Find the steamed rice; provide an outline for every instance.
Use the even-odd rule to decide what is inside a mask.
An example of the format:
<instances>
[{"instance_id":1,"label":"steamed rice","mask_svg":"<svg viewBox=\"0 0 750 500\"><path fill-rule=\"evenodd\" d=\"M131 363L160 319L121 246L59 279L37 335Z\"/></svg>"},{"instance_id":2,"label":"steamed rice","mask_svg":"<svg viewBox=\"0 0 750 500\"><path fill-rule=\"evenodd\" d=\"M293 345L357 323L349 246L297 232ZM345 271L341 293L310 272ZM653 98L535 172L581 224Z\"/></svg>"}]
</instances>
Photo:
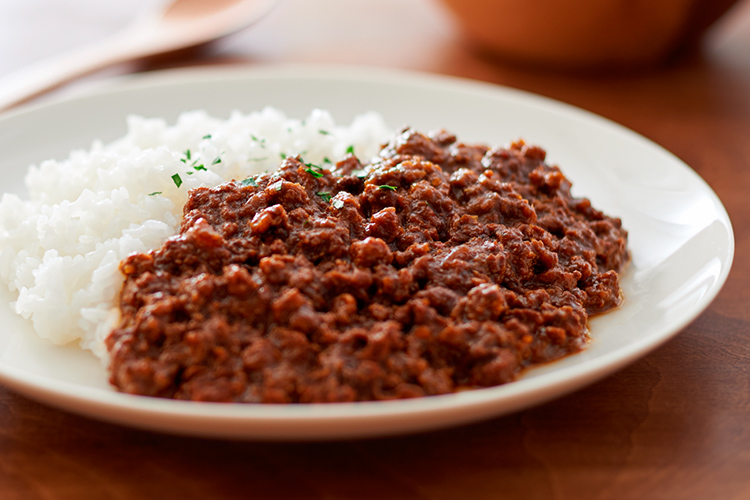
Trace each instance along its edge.
<instances>
[{"instance_id":1,"label":"steamed rice","mask_svg":"<svg viewBox=\"0 0 750 500\"><path fill-rule=\"evenodd\" d=\"M117 299L123 279L118 267L121 260L132 253L158 248L168 238L177 233L188 190L202 185L210 186L275 169L283 156L301 154L306 161L319 164L342 157L351 145L359 158L369 159L392 132L379 115L372 113L359 116L348 126L336 125L328 111L316 110L303 120L289 118L279 111L271 108L249 114L234 113L225 121L199 111L184 113L172 127L161 119L129 117L127 135L111 144L94 143L89 151L73 151L65 161L49 160L30 168L26 178L28 200L6 193L0 202L0 276L19 297L12 305L17 313L31 320L36 334L60 345L75 341L101 358L106 358L105 339L118 317Z\"/></svg>"}]
</instances>

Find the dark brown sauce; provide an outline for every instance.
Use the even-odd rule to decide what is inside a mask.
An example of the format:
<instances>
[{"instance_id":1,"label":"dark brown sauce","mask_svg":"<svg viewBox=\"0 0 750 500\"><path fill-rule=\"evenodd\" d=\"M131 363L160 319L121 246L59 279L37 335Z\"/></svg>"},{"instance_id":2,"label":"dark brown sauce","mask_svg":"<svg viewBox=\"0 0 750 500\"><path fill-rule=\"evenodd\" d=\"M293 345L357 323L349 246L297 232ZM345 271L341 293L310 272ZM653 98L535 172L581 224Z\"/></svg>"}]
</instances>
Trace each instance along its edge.
<instances>
[{"instance_id":1,"label":"dark brown sauce","mask_svg":"<svg viewBox=\"0 0 750 500\"><path fill-rule=\"evenodd\" d=\"M443 132L425 135L406 129L395 136L374 163L364 166L351 154L333 166L305 164L302 158L287 158L275 174L191 191L180 233L156 251L131 256L120 265L126 279L120 298L121 320L106 342L111 355L111 383L128 393L193 400L280 403L378 400L450 393L468 387L494 386L514 380L523 369L577 352L586 347L588 317L617 307L621 300L618 273L628 260L627 235L619 221L593 208L588 200L571 197L570 184L557 167L546 165L544 150L520 142L498 149L458 143L453 135Z\"/></svg>"}]
</instances>

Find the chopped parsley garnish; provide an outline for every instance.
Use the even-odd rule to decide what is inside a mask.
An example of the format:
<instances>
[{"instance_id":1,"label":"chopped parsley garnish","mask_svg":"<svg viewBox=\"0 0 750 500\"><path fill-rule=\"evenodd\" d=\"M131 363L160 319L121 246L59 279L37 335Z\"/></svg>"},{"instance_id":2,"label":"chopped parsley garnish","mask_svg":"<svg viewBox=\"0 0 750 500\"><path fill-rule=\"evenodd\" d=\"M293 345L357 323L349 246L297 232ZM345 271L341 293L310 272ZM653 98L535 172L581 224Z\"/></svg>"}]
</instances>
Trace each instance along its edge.
<instances>
[{"instance_id":1,"label":"chopped parsley garnish","mask_svg":"<svg viewBox=\"0 0 750 500\"><path fill-rule=\"evenodd\" d=\"M330 202L332 198L330 193L328 192L317 192L315 193L318 197L319 195L324 201L329 202Z\"/></svg>"},{"instance_id":2,"label":"chopped parsley garnish","mask_svg":"<svg viewBox=\"0 0 750 500\"><path fill-rule=\"evenodd\" d=\"M265 144L266 140L264 138L260 138L252 134L250 135L251 139L256 142L259 143L262 148L265 148Z\"/></svg>"},{"instance_id":3,"label":"chopped parsley garnish","mask_svg":"<svg viewBox=\"0 0 750 500\"><path fill-rule=\"evenodd\" d=\"M324 170L323 169L323 167L310 163L303 163L309 168L310 168L320 171Z\"/></svg>"},{"instance_id":4,"label":"chopped parsley garnish","mask_svg":"<svg viewBox=\"0 0 750 500\"><path fill-rule=\"evenodd\" d=\"M204 164L198 164L198 159L196 158L190 165L194 170L199 171L205 171L207 170ZM186 164L192 159L192 153L190 149L187 149L184 153L184 158L181 158L180 161ZM221 154L212 163L212 165L219 163L221 160ZM195 172L188 172L187 175L191 175ZM204 136L204 139L210 137L210 133L208 136ZM176 184L178 182L175 180Z\"/></svg>"},{"instance_id":5,"label":"chopped parsley garnish","mask_svg":"<svg viewBox=\"0 0 750 500\"><path fill-rule=\"evenodd\" d=\"M162 194L162 192L160 191L154 191L156 192L149 193L148 196L153 196Z\"/></svg>"},{"instance_id":6,"label":"chopped parsley garnish","mask_svg":"<svg viewBox=\"0 0 750 500\"><path fill-rule=\"evenodd\" d=\"M328 164L332 164L332 162L328 157L324 157L323 160L323 162Z\"/></svg>"},{"instance_id":7,"label":"chopped parsley garnish","mask_svg":"<svg viewBox=\"0 0 750 500\"><path fill-rule=\"evenodd\" d=\"M350 145L346 150L346 153L350 154L354 154L354 145Z\"/></svg>"},{"instance_id":8,"label":"chopped parsley garnish","mask_svg":"<svg viewBox=\"0 0 750 500\"><path fill-rule=\"evenodd\" d=\"M378 189L385 190L397 191L397 187L389 185L380 185L379 184Z\"/></svg>"},{"instance_id":9,"label":"chopped parsley garnish","mask_svg":"<svg viewBox=\"0 0 750 500\"><path fill-rule=\"evenodd\" d=\"M251 158L247 160L249 161L264 161L268 159L268 157L261 157L259 158Z\"/></svg>"},{"instance_id":10,"label":"chopped parsley garnish","mask_svg":"<svg viewBox=\"0 0 750 500\"><path fill-rule=\"evenodd\" d=\"M323 135L330 135L331 132L330 132L326 130L321 129L317 131Z\"/></svg>"},{"instance_id":11,"label":"chopped parsley garnish","mask_svg":"<svg viewBox=\"0 0 750 500\"><path fill-rule=\"evenodd\" d=\"M210 134L208 134L204 136L203 135L202 139L211 139L212 135Z\"/></svg>"},{"instance_id":12,"label":"chopped parsley garnish","mask_svg":"<svg viewBox=\"0 0 750 500\"><path fill-rule=\"evenodd\" d=\"M305 168L305 172L309 173L311 175L316 178L320 178L323 177L323 173L310 167L306 167L308 168Z\"/></svg>"},{"instance_id":13,"label":"chopped parsley garnish","mask_svg":"<svg viewBox=\"0 0 750 500\"><path fill-rule=\"evenodd\" d=\"M175 185L179 188L182 184L183 182L179 174L177 173L171 176L171 177Z\"/></svg>"},{"instance_id":14,"label":"chopped parsley garnish","mask_svg":"<svg viewBox=\"0 0 750 500\"><path fill-rule=\"evenodd\" d=\"M249 177L241 181L240 185L244 187L249 186L258 187L258 185L255 179L255 177Z\"/></svg>"},{"instance_id":15,"label":"chopped parsley garnish","mask_svg":"<svg viewBox=\"0 0 750 500\"><path fill-rule=\"evenodd\" d=\"M279 153L282 160L285 160L287 156L285 153L281 152L282 153Z\"/></svg>"}]
</instances>

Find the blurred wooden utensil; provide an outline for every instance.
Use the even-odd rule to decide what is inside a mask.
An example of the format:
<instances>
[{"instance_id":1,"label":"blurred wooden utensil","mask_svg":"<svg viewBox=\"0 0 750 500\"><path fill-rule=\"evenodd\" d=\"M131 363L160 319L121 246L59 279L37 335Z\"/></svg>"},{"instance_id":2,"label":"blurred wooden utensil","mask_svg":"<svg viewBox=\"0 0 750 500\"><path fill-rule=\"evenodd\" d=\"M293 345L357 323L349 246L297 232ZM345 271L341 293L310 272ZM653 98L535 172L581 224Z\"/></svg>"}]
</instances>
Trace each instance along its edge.
<instances>
[{"instance_id":1,"label":"blurred wooden utensil","mask_svg":"<svg viewBox=\"0 0 750 500\"><path fill-rule=\"evenodd\" d=\"M257 21L271 9L276 0L173 0L165 6L144 13L122 31L102 41L29 66L3 78L0 84L0 111L14 106L76 78L116 64L180 50L201 45L238 31Z\"/></svg>"}]
</instances>

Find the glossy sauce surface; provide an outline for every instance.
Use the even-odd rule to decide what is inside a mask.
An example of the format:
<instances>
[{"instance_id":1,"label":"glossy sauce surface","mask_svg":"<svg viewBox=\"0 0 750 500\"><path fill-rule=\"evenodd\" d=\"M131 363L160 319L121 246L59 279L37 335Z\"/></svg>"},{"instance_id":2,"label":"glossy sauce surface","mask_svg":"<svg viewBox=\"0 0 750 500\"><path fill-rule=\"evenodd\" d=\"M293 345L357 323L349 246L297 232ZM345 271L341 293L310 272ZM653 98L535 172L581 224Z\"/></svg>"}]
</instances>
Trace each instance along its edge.
<instances>
[{"instance_id":1,"label":"glossy sauce surface","mask_svg":"<svg viewBox=\"0 0 750 500\"><path fill-rule=\"evenodd\" d=\"M312 165L299 158L287 158L275 173L190 192L180 233L157 251L131 256L120 265L127 278L121 297L122 321L107 341L112 357L111 382L121 390L137 394L208 401L299 403L393 399L449 393L461 388L494 386L512 381L523 368L550 361L586 347L588 315L602 312L620 304L618 272L628 260L627 235L620 222L592 208L588 200L571 197L570 184L559 169L545 164L545 150L519 141L505 148L461 144L447 131L426 135L407 129L395 135L374 163L363 167L351 153L335 165Z\"/></svg>"}]
</instances>

